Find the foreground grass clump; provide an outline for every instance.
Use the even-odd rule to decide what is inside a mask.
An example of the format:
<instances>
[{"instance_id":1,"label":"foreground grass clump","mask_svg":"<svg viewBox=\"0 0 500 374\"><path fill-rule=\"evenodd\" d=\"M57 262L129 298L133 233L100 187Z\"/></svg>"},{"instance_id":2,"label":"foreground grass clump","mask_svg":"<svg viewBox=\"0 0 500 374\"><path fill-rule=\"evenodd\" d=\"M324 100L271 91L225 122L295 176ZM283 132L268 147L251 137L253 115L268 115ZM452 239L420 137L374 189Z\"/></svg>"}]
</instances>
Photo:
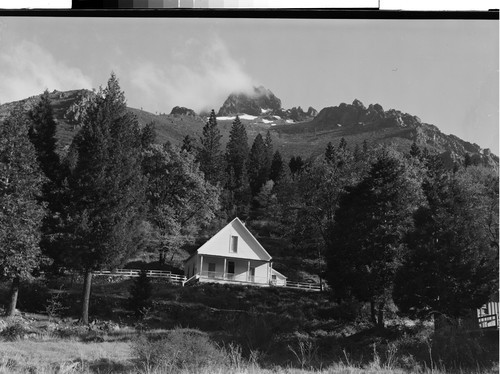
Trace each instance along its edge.
<instances>
[{"instance_id":1,"label":"foreground grass clump","mask_svg":"<svg viewBox=\"0 0 500 374\"><path fill-rule=\"evenodd\" d=\"M152 370L170 372L180 371L197 372L202 369L212 368L218 370L228 368L231 364L229 357L224 350L220 348L210 340L207 334L198 330L190 329L176 329L170 331L161 338L149 337L144 335L133 344L133 352L140 366L147 372L151 372Z\"/></svg>"}]
</instances>

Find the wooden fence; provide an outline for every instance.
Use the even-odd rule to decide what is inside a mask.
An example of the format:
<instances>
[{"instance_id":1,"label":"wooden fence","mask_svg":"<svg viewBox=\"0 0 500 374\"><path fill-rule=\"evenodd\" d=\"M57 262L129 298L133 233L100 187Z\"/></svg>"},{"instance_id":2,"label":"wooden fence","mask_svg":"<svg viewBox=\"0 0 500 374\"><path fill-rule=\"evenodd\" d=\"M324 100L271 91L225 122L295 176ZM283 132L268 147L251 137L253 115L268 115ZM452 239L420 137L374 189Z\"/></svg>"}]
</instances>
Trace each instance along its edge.
<instances>
[{"instance_id":1,"label":"wooden fence","mask_svg":"<svg viewBox=\"0 0 500 374\"><path fill-rule=\"evenodd\" d=\"M317 291L321 291L321 286L319 283L315 283L295 282L286 280L286 285L283 287L289 288L300 289L304 290Z\"/></svg>"},{"instance_id":2,"label":"wooden fence","mask_svg":"<svg viewBox=\"0 0 500 374\"><path fill-rule=\"evenodd\" d=\"M175 284L183 285L195 282L200 276L192 276L189 280L183 275L175 274L170 271L156 270L147 270L146 274L148 277L161 278L166 279ZM139 277L141 270L139 269L116 269L111 271L109 270L96 271L92 274L96 276L125 277ZM276 285L276 287L281 287L305 290L314 291L321 291L321 285L318 283L312 283L300 282L286 281L286 285Z\"/></svg>"},{"instance_id":3,"label":"wooden fence","mask_svg":"<svg viewBox=\"0 0 500 374\"><path fill-rule=\"evenodd\" d=\"M174 274L170 271L156 270L147 270L146 274L148 277L161 278L166 279L173 283L182 285L186 278L184 275ZM108 276L112 277L116 276L127 277L139 277L141 270L139 269L116 269L111 271L107 270L93 272L93 275L98 276Z\"/></svg>"}]
</instances>

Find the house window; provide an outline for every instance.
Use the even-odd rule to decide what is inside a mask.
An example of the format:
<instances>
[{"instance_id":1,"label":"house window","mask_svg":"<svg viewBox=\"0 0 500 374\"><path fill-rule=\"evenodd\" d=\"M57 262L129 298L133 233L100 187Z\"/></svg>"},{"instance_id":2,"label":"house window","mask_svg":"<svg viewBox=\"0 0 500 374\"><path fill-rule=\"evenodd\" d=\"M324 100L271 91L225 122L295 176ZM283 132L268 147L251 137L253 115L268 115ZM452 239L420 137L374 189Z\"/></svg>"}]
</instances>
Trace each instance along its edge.
<instances>
[{"instance_id":1,"label":"house window","mask_svg":"<svg viewBox=\"0 0 500 374\"><path fill-rule=\"evenodd\" d=\"M230 252L233 253L237 253L238 239L238 237L236 236L231 236L230 247Z\"/></svg>"},{"instance_id":2,"label":"house window","mask_svg":"<svg viewBox=\"0 0 500 374\"><path fill-rule=\"evenodd\" d=\"M216 264L214 263L209 263L208 266L208 277L213 278L215 277L216 268Z\"/></svg>"}]
</instances>

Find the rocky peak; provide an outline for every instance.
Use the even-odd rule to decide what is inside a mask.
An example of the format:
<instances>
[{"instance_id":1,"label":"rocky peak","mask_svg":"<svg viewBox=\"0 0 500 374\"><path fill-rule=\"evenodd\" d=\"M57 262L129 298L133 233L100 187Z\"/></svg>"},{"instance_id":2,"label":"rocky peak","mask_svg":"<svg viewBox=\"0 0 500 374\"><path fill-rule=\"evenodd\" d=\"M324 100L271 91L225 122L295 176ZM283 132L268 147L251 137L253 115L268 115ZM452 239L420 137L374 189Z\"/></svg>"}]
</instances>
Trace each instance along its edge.
<instances>
[{"instance_id":1,"label":"rocky peak","mask_svg":"<svg viewBox=\"0 0 500 374\"><path fill-rule=\"evenodd\" d=\"M231 93L219 110L218 116L231 116L244 113L247 114L257 116L261 115L264 111L272 112L276 111L277 112L281 110L281 100L274 95L271 91L262 86L254 87L252 93Z\"/></svg>"},{"instance_id":2,"label":"rocky peak","mask_svg":"<svg viewBox=\"0 0 500 374\"><path fill-rule=\"evenodd\" d=\"M317 110L310 106L307 111L307 113L306 111L307 116L313 117L317 116L318 112Z\"/></svg>"},{"instance_id":3,"label":"rocky peak","mask_svg":"<svg viewBox=\"0 0 500 374\"><path fill-rule=\"evenodd\" d=\"M172 110L170 114L176 116L181 116L185 115L190 116L196 116L196 113L191 109L183 107L175 106Z\"/></svg>"}]
</instances>

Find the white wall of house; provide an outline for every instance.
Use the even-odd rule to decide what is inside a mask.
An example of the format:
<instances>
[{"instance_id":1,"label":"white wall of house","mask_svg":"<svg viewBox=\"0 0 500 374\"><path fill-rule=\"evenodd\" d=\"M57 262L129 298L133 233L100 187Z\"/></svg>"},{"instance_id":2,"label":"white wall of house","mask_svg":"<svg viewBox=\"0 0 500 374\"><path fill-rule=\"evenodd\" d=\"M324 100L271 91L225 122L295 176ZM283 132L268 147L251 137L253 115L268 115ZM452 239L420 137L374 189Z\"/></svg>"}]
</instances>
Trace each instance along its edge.
<instances>
[{"instance_id":1,"label":"white wall of house","mask_svg":"<svg viewBox=\"0 0 500 374\"><path fill-rule=\"evenodd\" d=\"M285 276L273 269L271 269L271 282L273 285L280 286L285 286L286 284L286 280L287 278Z\"/></svg>"},{"instance_id":2,"label":"white wall of house","mask_svg":"<svg viewBox=\"0 0 500 374\"><path fill-rule=\"evenodd\" d=\"M225 256L236 258L258 260L270 260L270 256L259 248L258 242L251 236L246 229L240 227L239 223L234 223L227 226L219 232L206 243L198 249L198 254ZM237 237L237 243L235 251L232 250L234 241L233 237Z\"/></svg>"}]
</instances>

